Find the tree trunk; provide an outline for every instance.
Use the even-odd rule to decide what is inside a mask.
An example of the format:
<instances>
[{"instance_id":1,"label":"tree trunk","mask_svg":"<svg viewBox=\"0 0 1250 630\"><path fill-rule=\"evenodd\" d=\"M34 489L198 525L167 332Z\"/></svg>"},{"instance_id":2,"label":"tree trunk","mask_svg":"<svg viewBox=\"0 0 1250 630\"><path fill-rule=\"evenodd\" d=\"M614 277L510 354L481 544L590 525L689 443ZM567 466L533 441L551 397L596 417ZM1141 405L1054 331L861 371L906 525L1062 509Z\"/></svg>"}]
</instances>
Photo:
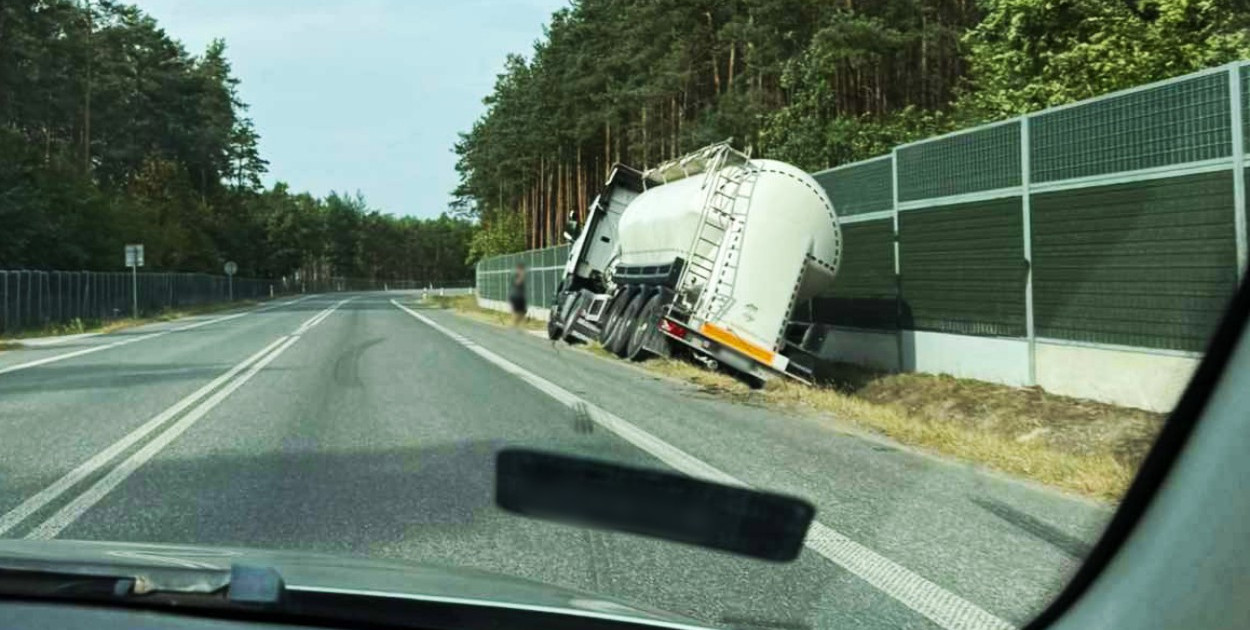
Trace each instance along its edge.
<instances>
[{"instance_id":1,"label":"tree trunk","mask_svg":"<svg viewBox=\"0 0 1250 630\"><path fill-rule=\"evenodd\" d=\"M557 168L555 177L556 181L556 194L555 209L553 217L553 221L558 228L553 231L553 236L557 237L563 232L559 227L563 225L563 221L566 214L567 197L565 195L565 166L563 160L557 162Z\"/></svg>"},{"instance_id":2,"label":"tree trunk","mask_svg":"<svg viewBox=\"0 0 1250 630\"><path fill-rule=\"evenodd\" d=\"M585 205L585 201L584 174L582 162L582 148L579 142L576 152L576 186L577 190L576 197L576 203L577 207L579 224L584 221Z\"/></svg>"},{"instance_id":3,"label":"tree trunk","mask_svg":"<svg viewBox=\"0 0 1250 630\"><path fill-rule=\"evenodd\" d=\"M552 243L553 207L554 197L552 189L554 174L549 164L546 170L546 176L544 188L544 231L543 240L539 247L547 247Z\"/></svg>"},{"instance_id":4,"label":"tree trunk","mask_svg":"<svg viewBox=\"0 0 1250 630\"><path fill-rule=\"evenodd\" d=\"M83 122L84 126L83 141L83 167L84 173L89 173L91 169L90 143L91 139L91 130L90 126L91 116L92 74L92 48L91 39L94 26L90 3L90 0L86 0L85 5L87 17L87 30L86 45L87 51Z\"/></svg>"},{"instance_id":5,"label":"tree trunk","mask_svg":"<svg viewBox=\"0 0 1250 630\"><path fill-rule=\"evenodd\" d=\"M735 66L735 62L737 43L731 41L729 57L727 67L727 81L728 89L732 92Z\"/></svg>"},{"instance_id":6,"label":"tree trunk","mask_svg":"<svg viewBox=\"0 0 1250 630\"><path fill-rule=\"evenodd\" d=\"M671 113L670 128L671 133L670 152L670 159L675 158L680 154L678 146L680 122L680 114L677 108L676 96L670 97L670 109Z\"/></svg>"},{"instance_id":7,"label":"tree trunk","mask_svg":"<svg viewBox=\"0 0 1250 630\"><path fill-rule=\"evenodd\" d=\"M649 146L647 122L647 107L644 103L641 110L642 147L642 164L644 169L649 168Z\"/></svg>"},{"instance_id":8,"label":"tree trunk","mask_svg":"<svg viewBox=\"0 0 1250 630\"><path fill-rule=\"evenodd\" d=\"M709 52L711 59L711 65L713 72L713 79L714 95L719 95L721 90L721 84L719 70L719 66L716 54L716 31L713 20L712 13L709 11L705 13L712 43L709 47Z\"/></svg>"}]
</instances>

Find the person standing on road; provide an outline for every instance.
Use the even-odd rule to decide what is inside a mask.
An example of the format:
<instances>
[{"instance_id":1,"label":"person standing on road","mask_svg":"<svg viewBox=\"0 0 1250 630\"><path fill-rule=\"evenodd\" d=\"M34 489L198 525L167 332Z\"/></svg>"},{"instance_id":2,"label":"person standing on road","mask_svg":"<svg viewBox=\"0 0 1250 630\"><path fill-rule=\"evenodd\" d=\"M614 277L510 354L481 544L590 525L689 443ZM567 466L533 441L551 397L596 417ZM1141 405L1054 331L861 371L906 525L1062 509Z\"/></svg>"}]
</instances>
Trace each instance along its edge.
<instances>
[{"instance_id":1,"label":"person standing on road","mask_svg":"<svg viewBox=\"0 0 1250 630\"><path fill-rule=\"evenodd\" d=\"M527 314L527 309L525 283L525 267L524 263L517 263L509 295L509 300L514 317L513 326L519 326L523 322Z\"/></svg>"}]
</instances>

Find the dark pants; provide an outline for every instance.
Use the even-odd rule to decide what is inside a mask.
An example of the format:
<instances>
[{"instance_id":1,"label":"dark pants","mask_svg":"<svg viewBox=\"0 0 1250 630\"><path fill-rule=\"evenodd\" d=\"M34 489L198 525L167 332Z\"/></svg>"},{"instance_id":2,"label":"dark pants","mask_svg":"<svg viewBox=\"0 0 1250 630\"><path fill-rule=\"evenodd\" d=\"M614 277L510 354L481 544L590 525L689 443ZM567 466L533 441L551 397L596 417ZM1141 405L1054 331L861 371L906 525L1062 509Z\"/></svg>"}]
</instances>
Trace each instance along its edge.
<instances>
[{"instance_id":1,"label":"dark pants","mask_svg":"<svg viewBox=\"0 0 1250 630\"><path fill-rule=\"evenodd\" d=\"M525 298L522 296L512 296L509 300L513 313L519 315L525 315L527 311L527 306Z\"/></svg>"}]
</instances>

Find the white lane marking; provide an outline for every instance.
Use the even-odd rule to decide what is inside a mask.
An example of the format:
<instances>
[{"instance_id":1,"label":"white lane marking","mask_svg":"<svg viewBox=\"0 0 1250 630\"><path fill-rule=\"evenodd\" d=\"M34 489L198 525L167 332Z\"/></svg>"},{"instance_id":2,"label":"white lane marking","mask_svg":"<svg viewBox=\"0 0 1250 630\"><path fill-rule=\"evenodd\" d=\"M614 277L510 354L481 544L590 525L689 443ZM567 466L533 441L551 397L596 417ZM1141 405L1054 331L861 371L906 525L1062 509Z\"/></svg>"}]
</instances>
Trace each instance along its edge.
<instances>
[{"instance_id":1,"label":"white lane marking","mask_svg":"<svg viewBox=\"0 0 1250 630\"><path fill-rule=\"evenodd\" d=\"M152 333L99 346L95 346L2 368L0 368L0 375L39 366L118 347L162 336L172 332L177 332L189 330L210 324L237 318L250 314L274 309L307 299L313 296L305 296L295 300L252 310L246 312L222 317L193 324Z\"/></svg>"},{"instance_id":2,"label":"white lane marking","mask_svg":"<svg viewBox=\"0 0 1250 630\"><path fill-rule=\"evenodd\" d=\"M39 347L44 347L97 336L104 333L84 333L48 337L19 339L13 340L21 346Z\"/></svg>"},{"instance_id":3,"label":"white lane marking","mask_svg":"<svg viewBox=\"0 0 1250 630\"><path fill-rule=\"evenodd\" d=\"M301 334L305 332L323 321L336 310L344 304L354 299L354 296L340 301L334 305L325 309L307 320L295 331L295 334Z\"/></svg>"},{"instance_id":4,"label":"white lane marking","mask_svg":"<svg viewBox=\"0 0 1250 630\"><path fill-rule=\"evenodd\" d=\"M1013 625L825 525L816 520L809 529L804 545L942 627L951 630L1014 630ZM530 372L459 334L404 306L392 299L393 304L420 321L451 338L496 366L518 377L566 406L585 409L593 421L677 470L692 476L737 486L750 487L746 483L702 461L621 418Z\"/></svg>"},{"instance_id":5,"label":"white lane marking","mask_svg":"<svg viewBox=\"0 0 1250 630\"><path fill-rule=\"evenodd\" d=\"M138 452L142 453L177 427L183 426L146 457L149 458L174 439L191 423L183 424L193 414L197 419L213 407L297 340L307 328L306 323L290 335L282 337L150 420L142 426L95 456L44 490L28 499L0 519L0 536L11 529L33 513L57 498L71 487L101 468L118 455L251 365L253 369L224 388L207 401L189 413ZM134 471L132 470L119 477L112 476L119 471L115 469L111 473L26 536L52 538ZM312 319L323 320L345 303L355 298L347 298L321 311ZM93 498L84 499L85 494L93 491L101 492ZM116 480L107 487L100 485L110 479ZM76 504L78 512L68 511ZM136 470L146 459L133 466ZM125 462L134 460L133 456Z\"/></svg>"},{"instance_id":6,"label":"white lane marking","mask_svg":"<svg viewBox=\"0 0 1250 630\"><path fill-rule=\"evenodd\" d=\"M125 460L106 475L26 535L26 539L51 539L81 516L161 450L173 441L212 409L254 376L299 339L298 334L279 339L281 344L251 366L243 375L236 378L193 409Z\"/></svg>"},{"instance_id":7,"label":"white lane marking","mask_svg":"<svg viewBox=\"0 0 1250 630\"><path fill-rule=\"evenodd\" d=\"M152 418L136 429L89 459L67 474L0 517L0 535L4 534L35 512L41 509L73 486L99 469L128 448L207 395L222 384L262 357L283 341L284 337L276 340L260 351L254 354Z\"/></svg>"},{"instance_id":8,"label":"white lane marking","mask_svg":"<svg viewBox=\"0 0 1250 630\"><path fill-rule=\"evenodd\" d=\"M168 334L168 330L126 339L99 346L95 346L48 357L11 366L0 368L0 374L4 374L39 366L109 349L123 346Z\"/></svg>"},{"instance_id":9,"label":"white lane marking","mask_svg":"<svg viewBox=\"0 0 1250 630\"><path fill-rule=\"evenodd\" d=\"M292 300L274 304L238 313L224 316L204 321L198 322L170 329L175 332L179 332L191 330L212 324L231 320L255 313L263 312L290 305L312 297L311 295L302 297Z\"/></svg>"}]
</instances>

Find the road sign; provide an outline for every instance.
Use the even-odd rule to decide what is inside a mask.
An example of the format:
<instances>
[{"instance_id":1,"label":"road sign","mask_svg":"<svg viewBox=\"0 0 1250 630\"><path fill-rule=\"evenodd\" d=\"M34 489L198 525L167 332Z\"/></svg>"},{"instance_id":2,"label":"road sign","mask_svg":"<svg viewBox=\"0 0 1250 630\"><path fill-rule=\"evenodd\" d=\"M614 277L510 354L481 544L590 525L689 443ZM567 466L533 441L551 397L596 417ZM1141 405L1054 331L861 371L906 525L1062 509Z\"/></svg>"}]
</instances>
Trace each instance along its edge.
<instances>
[{"instance_id":1,"label":"road sign","mask_svg":"<svg viewBox=\"0 0 1250 630\"><path fill-rule=\"evenodd\" d=\"M140 244L126 244L124 248L125 254L125 263L132 271L132 317L138 319L137 278L137 268L144 265L144 245Z\"/></svg>"},{"instance_id":2,"label":"road sign","mask_svg":"<svg viewBox=\"0 0 1250 630\"><path fill-rule=\"evenodd\" d=\"M233 276L237 271L237 264L232 261L227 261L224 266L224 270L228 277L229 291L229 300L233 302Z\"/></svg>"},{"instance_id":3,"label":"road sign","mask_svg":"<svg viewBox=\"0 0 1250 630\"><path fill-rule=\"evenodd\" d=\"M144 266L144 245L140 244L127 244L125 247L125 265L128 267L140 267Z\"/></svg>"}]
</instances>

